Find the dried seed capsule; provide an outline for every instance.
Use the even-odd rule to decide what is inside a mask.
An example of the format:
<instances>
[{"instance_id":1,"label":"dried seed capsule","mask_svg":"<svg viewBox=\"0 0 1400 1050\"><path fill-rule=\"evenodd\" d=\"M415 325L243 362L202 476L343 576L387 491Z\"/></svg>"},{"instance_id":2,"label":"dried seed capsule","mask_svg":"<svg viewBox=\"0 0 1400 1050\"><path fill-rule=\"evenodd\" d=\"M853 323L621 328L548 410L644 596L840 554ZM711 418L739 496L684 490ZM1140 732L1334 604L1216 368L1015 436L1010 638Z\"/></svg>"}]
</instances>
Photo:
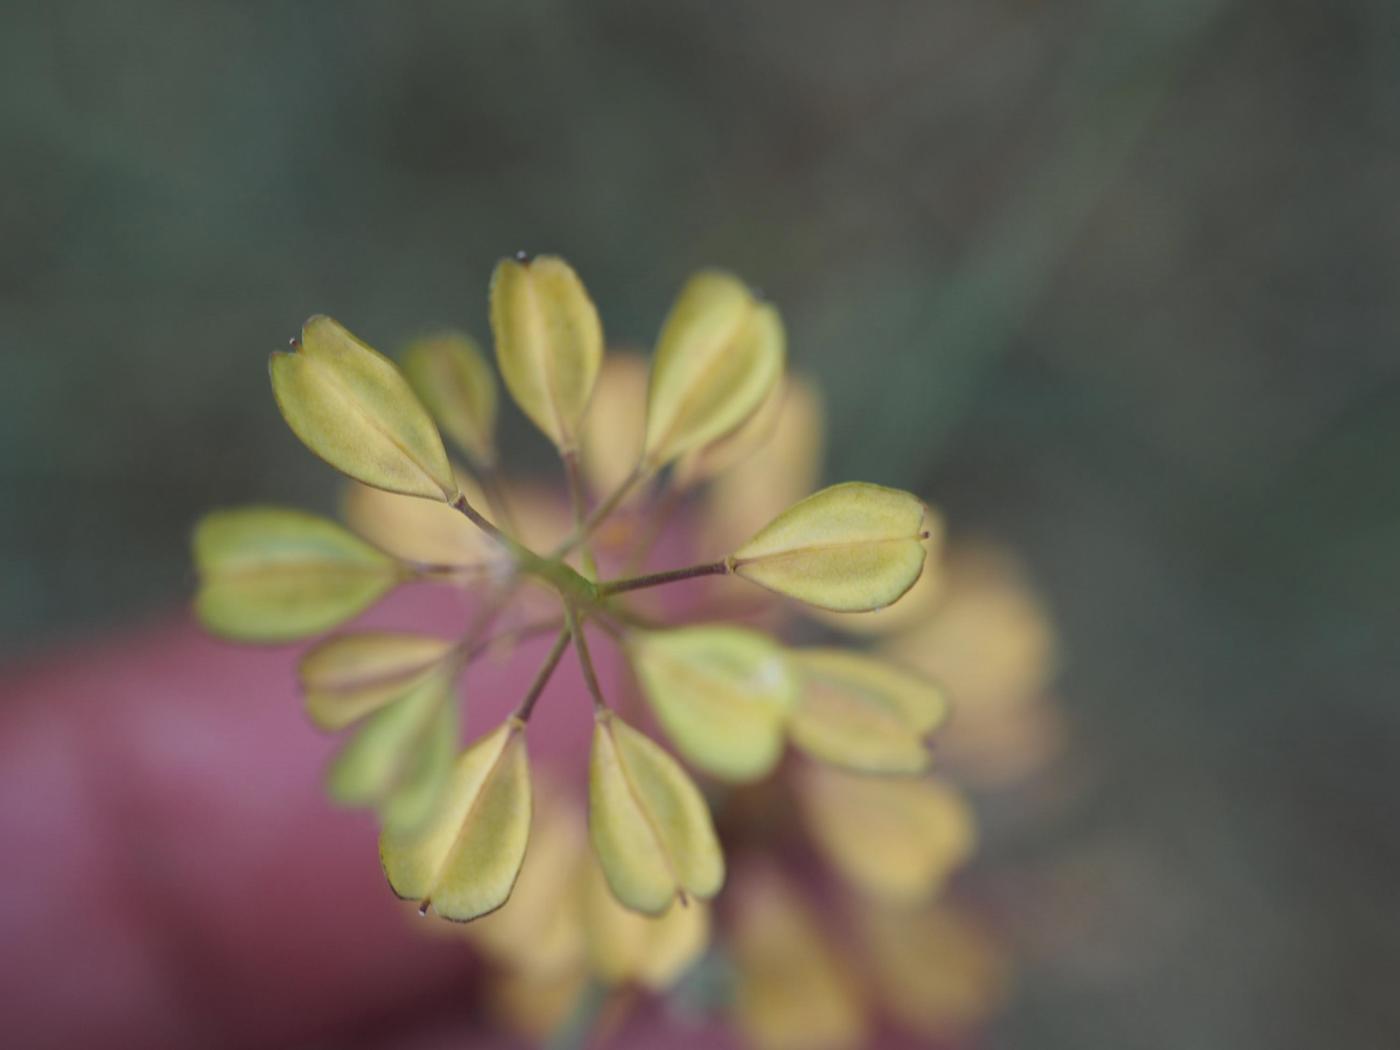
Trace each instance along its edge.
<instances>
[{"instance_id":1,"label":"dried seed capsule","mask_svg":"<svg viewBox=\"0 0 1400 1050\"><path fill-rule=\"evenodd\" d=\"M391 888L400 897L419 900L443 917L464 922L495 910L507 901L523 861L531 823L531 786L523 723L512 717L460 755L427 818L410 833L386 826L380 840L381 860Z\"/></svg>"},{"instance_id":2,"label":"dried seed capsule","mask_svg":"<svg viewBox=\"0 0 1400 1050\"><path fill-rule=\"evenodd\" d=\"M195 606L200 620L211 632L240 640L266 642L289 641L322 632L358 614L390 589L400 578L394 561L329 520L298 511L265 506L213 512L202 519L195 531L192 551L201 582Z\"/></svg>"},{"instance_id":3,"label":"dried seed capsule","mask_svg":"<svg viewBox=\"0 0 1400 1050\"><path fill-rule=\"evenodd\" d=\"M828 487L802 500L777 517L728 559L732 572L770 589L816 606L842 612L868 611L890 605L916 582L924 565L924 504L906 492L867 483L851 482Z\"/></svg>"},{"instance_id":4,"label":"dried seed capsule","mask_svg":"<svg viewBox=\"0 0 1400 1050\"><path fill-rule=\"evenodd\" d=\"M627 652L646 695L671 740L690 763L713 775L730 781L750 781L768 774L781 756L786 719L797 694L797 681L782 648L761 632L725 625L706 625L669 630L636 632L628 638Z\"/></svg>"},{"instance_id":5,"label":"dried seed capsule","mask_svg":"<svg viewBox=\"0 0 1400 1050\"><path fill-rule=\"evenodd\" d=\"M408 495L451 502L459 493L440 437L428 413L393 363L360 341L331 318L317 315L306 322L296 352L274 352L269 365L274 394L282 415L294 432L312 451L340 471L368 485Z\"/></svg>"},{"instance_id":6,"label":"dried seed capsule","mask_svg":"<svg viewBox=\"0 0 1400 1050\"><path fill-rule=\"evenodd\" d=\"M504 259L496 266L489 295L497 361L506 386L519 407L562 452L576 449L579 425L588 405L603 355L603 334L597 312L580 279L564 260L547 255L524 261Z\"/></svg>"},{"instance_id":7,"label":"dried seed capsule","mask_svg":"<svg viewBox=\"0 0 1400 1050\"><path fill-rule=\"evenodd\" d=\"M603 708L596 716L590 767L590 833L593 845L612 891L624 906L658 916L676 899L713 897L724 881L724 862L708 808L698 789L675 760L651 740Z\"/></svg>"},{"instance_id":8,"label":"dried seed capsule","mask_svg":"<svg viewBox=\"0 0 1400 1050\"><path fill-rule=\"evenodd\" d=\"M321 729L338 730L406 695L427 677L439 672L442 659L455 647L451 641L430 636L385 632L362 632L331 637L307 651L299 666L299 677L310 719Z\"/></svg>"},{"instance_id":9,"label":"dried seed capsule","mask_svg":"<svg viewBox=\"0 0 1400 1050\"><path fill-rule=\"evenodd\" d=\"M491 467L496 461L495 436L498 402L495 375L475 340L461 333L446 332L416 341L405 350L401 359L401 367L410 385L442 429L478 467Z\"/></svg>"}]
</instances>

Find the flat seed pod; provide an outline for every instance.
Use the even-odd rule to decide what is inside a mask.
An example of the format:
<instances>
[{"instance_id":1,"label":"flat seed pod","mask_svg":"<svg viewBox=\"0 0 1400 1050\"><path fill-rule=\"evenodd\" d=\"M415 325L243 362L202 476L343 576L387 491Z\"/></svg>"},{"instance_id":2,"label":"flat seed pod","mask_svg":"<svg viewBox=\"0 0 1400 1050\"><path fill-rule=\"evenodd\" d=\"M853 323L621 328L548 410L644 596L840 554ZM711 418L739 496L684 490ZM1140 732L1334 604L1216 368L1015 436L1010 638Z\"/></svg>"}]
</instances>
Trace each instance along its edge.
<instances>
[{"instance_id":1,"label":"flat seed pod","mask_svg":"<svg viewBox=\"0 0 1400 1050\"><path fill-rule=\"evenodd\" d=\"M421 681L395 702L374 713L347 741L332 761L327 772L328 795L342 806L379 806L382 817L393 810L395 825L410 826L424 817L446 775L456 748L457 722L448 676L438 672Z\"/></svg>"},{"instance_id":2,"label":"flat seed pod","mask_svg":"<svg viewBox=\"0 0 1400 1050\"><path fill-rule=\"evenodd\" d=\"M760 632L726 625L708 625L657 631L638 631L628 637L627 651L642 688L671 740L689 762L712 775L731 781L750 781L768 774L782 755L785 722L797 695L797 680L782 647Z\"/></svg>"},{"instance_id":3,"label":"flat seed pod","mask_svg":"<svg viewBox=\"0 0 1400 1050\"><path fill-rule=\"evenodd\" d=\"M798 792L812 837L832 865L855 887L891 902L913 902L928 899L971 854L976 839L971 812L964 800L946 784L927 778L862 776L815 763L804 770Z\"/></svg>"},{"instance_id":4,"label":"flat seed pod","mask_svg":"<svg viewBox=\"0 0 1400 1050\"><path fill-rule=\"evenodd\" d=\"M316 315L307 321L295 352L278 352L271 355L269 367L275 399L287 424L310 449L336 469L368 485L408 495L450 502L458 495L455 481L440 437L428 413L393 363L360 341L331 318Z\"/></svg>"},{"instance_id":5,"label":"flat seed pod","mask_svg":"<svg viewBox=\"0 0 1400 1050\"><path fill-rule=\"evenodd\" d=\"M789 728L792 743L813 757L857 771L872 773L917 773L926 770L930 761L925 738L947 718L948 702L942 690L928 679L890 663L853 651L832 648L796 650L789 653L802 678L802 686Z\"/></svg>"},{"instance_id":6,"label":"flat seed pod","mask_svg":"<svg viewBox=\"0 0 1400 1050\"><path fill-rule=\"evenodd\" d=\"M773 384L757 408L737 426L709 443L690 452L681 458L675 470L676 484L683 488L689 488L725 472L756 453L775 435L789 386L782 376Z\"/></svg>"},{"instance_id":7,"label":"flat seed pod","mask_svg":"<svg viewBox=\"0 0 1400 1050\"><path fill-rule=\"evenodd\" d=\"M522 865L531 824L531 787L523 723L512 717L460 755L427 818L413 832L401 832L387 826L380 838L380 857L391 888L399 897L419 900L445 918L464 922L491 912L507 901Z\"/></svg>"},{"instance_id":8,"label":"flat seed pod","mask_svg":"<svg viewBox=\"0 0 1400 1050\"><path fill-rule=\"evenodd\" d=\"M320 729L338 730L405 695L425 677L434 673L442 659L455 647L451 641L424 635L384 632L366 632L336 636L321 642L306 653L299 666L299 678L309 716Z\"/></svg>"},{"instance_id":9,"label":"flat seed pod","mask_svg":"<svg viewBox=\"0 0 1400 1050\"><path fill-rule=\"evenodd\" d=\"M628 909L616 900L596 859L590 856L584 869L582 890L585 939L589 968L600 981L610 985L636 984L653 991L663 991L673 985L700 955L710 941L710 908L704 901L674 902L661 916L650 916Z\"/></svg>"},{"instance_id":10,"label":"flat seed pod","mask_svg":"<svg viewBox=\"0 0 1400 1050\"><path fill-rule=\"evenodd\" d=\"M927 507L923 530L929 534L924 543L926 553L924 569L911 589L895 603L884 608L859 615L853 615L809 607L806 613L820 622L850 634L869 637L895 636L907 631L912 632L931 621L946 592L942 560L943 554L944 526L941 516L932 507Z\"/></svg>"},{"instance_id":11,"label":"flat seed pod","mask_svg":"<svg viewBox=\"0 0 1400 1050\"><path fill-rule=\"evenodd\" d=\"M785 334L779 314L773 306L759 302L737 277L717 271L701 271L687 282L664 324L657 345L649 388L644 457L649 467L660 467L713 441L737 427L756 410L781 377L785 356Z\"/></svg>"},{"instance_id":12,"label":"flat seed pod","mask_svg":"<svg viewBox=\"0 0 1400 1050\"><path fill-rule=\"evenodd\" d=\"M496 461L495 436L498 402L495 375L475 340L460 332L446 332L416 341L405 350L401 358L401 367L411 387L445 433L479 466L492 466Z\"/></svg>"},{"instance_id":13,"label":"flat seed pod","mask_svg":"<svg viewBox=\"0 0 1400 1050\"><path fill-rule=\"evenodd\" d=\"M906 492L867 483L851 482L828 487L797 503L775 519L728 559L732 572L777 592L832 611L855 612L882 608L896 601L916 582L924 566L924 504Z\"/></svg>"},{"instance_id":14,"label":"flat seed pod","mask_svg":"<svg viewBox=\"0 0 1400 1050\"><path fill-rule=\"evenodd\" d=\"M794 889L773 872L760 870L742 881L742 892L737 891L731 945L738 977L733 1007L737 1027L756 1050L843 1050L864 1045L867 1024L856 979L821 930L819 923Z\"/></svg>"},{"instance_id":15,"label":"flat seed pod","mask_svg":"<svg viewBox=\"0 0 1400 1050\"><path fill-rule=\"evenodd\" d=\"M708 898L717 893L724 880L724 862L708 807L697 788L676 761L655 743L604 709L597 714L590 762L589 823L592 843L611 889L622 905L654 916L665 912L676 898Z\"/></svg>"},{"instance_id":16,"label":"flat seed pod","mask_svg":"<svg viewBox=\"0 0 1400 1050\"><path fill-rule=\"evenodd\" d=\"M562 258L541 255L525 262L506 258L497 265L490 288L490 310L497 362L509 392L525 414L563 451L576 449L579 424L588 406L603 354L602 327L593 303L575 272Z\"/></svg>"},{"instance_id":17,"label":"flat seed pod","mask_svg":"<svg viewBox=\"0 0 1400 1050\"><path fill-rule=\"evenodd\" d=\"M195 609L204 626L216 634L245 641L274 642L294 640L325 631L361 612L397 583L401 576L394 561L329 520L298 511L263 506L211 512L197 526L193 540L194 561L201 581Z\"/></svg>"}]
</instances>

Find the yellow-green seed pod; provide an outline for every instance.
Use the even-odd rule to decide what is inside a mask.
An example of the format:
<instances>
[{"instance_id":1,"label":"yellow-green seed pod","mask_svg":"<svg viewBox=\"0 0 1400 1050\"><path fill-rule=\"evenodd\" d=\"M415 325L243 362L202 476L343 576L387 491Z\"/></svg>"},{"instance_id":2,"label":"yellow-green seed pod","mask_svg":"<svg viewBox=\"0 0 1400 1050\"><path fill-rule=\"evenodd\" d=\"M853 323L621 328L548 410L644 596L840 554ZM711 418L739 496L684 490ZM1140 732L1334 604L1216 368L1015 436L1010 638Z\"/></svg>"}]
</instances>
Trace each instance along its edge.
<instances>
[{"instance_id":1,"label":"yellow-green seed pod","mask_svg":"<svg viewBox=\"0 0 1400 1050\"><path fill-rule=\"evenodd\" d=\"M643 690L667 734L685 758L695 766L719 778L739 782L756 780L770 772L782 755L784 726L797 694L797 680L781 646L760 632L728 625L705 625L657 631L640 631L629 636L626 649Z\"/></svg>"},{"instance_id":2,"label":"yellow-green seed pod","mask_svg":"<svg viewBox=\"0 0 1400 1050\"><path fill-rule=\"evenodd\" d=\"M464 922L495 910L507 901L523 862L531 820L531 786L523 723L513 717L462 753L438 795L435 806L419 827L408 833L387 826L380 838L380 857L391 888L401 898L419 900L445 918Z\"/></svg>"},{"instance_id":3,"label":"yellow-green seed pod","mask_svg":"<svg viewBox=\"0 0 1400 1050\"><path fill-rule=\"evenodd\" d=\"M500 556L500 547L489 536L457 510L443 503L404 498L354 481L347 485L342 504L345 520L355 532L378 548L400 559L436 565L467 565L483 563ZM474 507L481 508L486 504L478 486L459 471L455 476L459 489ZM482 511L489 520L492 516Z\"/></svg>"},{"instance_id":4,"label":"yellow-green seed pod","mask_svg":"<svg viewBox=\"0 0 1400 1050\"><path fill-rule=\"evenodd\" d=\"M293 431L310 449L336 469L368 485L403 494L450 502L459 494L442 441L428 413L396 366L328 317L316 316L306 321L296 351L273 353L269 366L274 395L282 415Z\"/></svg>"},{"instance_id":5,"label":"yellow-green seed pod","mask_svg":"<svg viewBox=\"0 0 1400 1050\"><path fill-rule=\"evenodd\" d=\"M589 821L592 844L615 897L627 907L652 915L663 914L677 898L708 898L717 893L724 880L724 861L708 808L698 789L675 760L655 743L604 709L596 717L590 765Z\"/></svg>"},{"instance_id":6,"label":"yellow-green seed pod","mask_svg":"<svg viewBox=\"0 0 1400 1050\"><path fill-rule=\"evenodd\" d=\"M490 312L498 365L507 387L519 407L562 452L576 450L579 426L588 405L603 355L603 332L597 312L578 276L562 258L541 255L531 260L504 259L497 265L490 288Z\"/></svg>"},{"instance_id":7,"label":"yellow-green seed pod","mask_svg":"<svg viewBox=\"0 0 1400 1050\"><path fill-rule=\"evenodd\" d=\"M583 869L582 908L589 969L598 980L610 986L636 984L653 991L663 991L672 986L704 950L710 938L710 908L704 901L675 902L660 916L645 915L624 907L614 896L596 859L589 855Z\"/></svg>"},{"instance_id":8,"label":"yellow-green seed pod","mask_svg":"<svg viewBox=\"0 0 1400 1050\"><path fill-rule=\"evenodd\" d=\"M401 367L412 388L442 429L478 467L490 467L496 462L495 431L498 407L498 396L494 373L476 342L467 335L456 332L445 332L416 341L405 350L401 359Z\"/></svg>"},{"instance_id":9,"label":"yellow-green seed pod","mask_svg":"<svg viewBox=\"0 0 1400 1050\"><path fill-rule=\"evenodd\" d=\"M803 770L798 793L813 839L837 871L858 889L893 902L914 902L931 898L952 872L969 858L975 845L975 829L969 805L951 787L930 778L865 776L813 763Z\"/></svg>"},{"instance_id":10,"label":"yellow-green seed pod","mask_svg":"<svg viewBox=\"0 0 1400 1050\"><path fill-rule=\"evenodd\" d=\"M444 657L455 647L451 641L424 635L384 632L365 632L335 636L311 648L300 661L299 677L308 713L317 727L330 731L340 729L405 695L426 677L437 672Z\"/></svg>"},{"instance_id":11,"label":"yellow-green seed pod","mask_svg":"<svg viewBox=\"0 0 1400 1050\"><path fill-rule=\"evenodd\" d=\"M924 565L924 504L906 492L863 482L849 482L828 487L802 500L777 517L728 559L731 571L776 592L819 607L842 612L859 612L883 608L900 598L917 581Z\"/></svg>"},{"instance_id":12,"label":"yellow-green seed pod","mask_svg":"<svg viewBox=\"0 0 1400 1050\"><path fill-rule=\"evenodd\" d=\"M457 745L457 706L452 702L450 678L439 671L424 679L395 702L375 712L347 741L332 761L327 772L327 792L334 801L346 806L377 806L387 826L414 827L426 817L450 769Z\"/></svg>"},{"instance_id":13,"label":"yellow-green seed pod","mask_svg":"<svg viewBox=\"0 0 1400 1050\"><path fill-rule=\"evenodd\" d=\"M401 576L394 561L329 520L298 511L268 507L250 507L209 513L198 524L193 539L193 557L201 581L195 608L200 621L213 633L243 641L276 642L295 640L325 631L358 614L396 584Z\"/></svg>"},{"instance_id":14,"label":"yellow-green seed pod","mask_svg":"<svg viewBox=\"0 0 1400 1050\"><path fill-rule=\"evenodd\" d=\"M716 439L682 456L675 469L675 484L683 489L691 488L729 470L759 452L776 433L786 399L788 385L781 377L772 386L758 407L741 423Z\"/></svg>"},{"instance_id":15,"label":"yellow-green seed pod","mask_svg":"<svg viewBox=\"0 0 1400 1050\"><path fill-rule=\"evenodd\" d=\"M789 654L803 681L789 729L794 744L813 757L860 772L894 774L923 772L931 759L926 744L927 736L947 719L948 703L943 691L930 680L888 662L853 651L833 648L794 650Z\"/></svg>"},{"instance_id":16,"label":"yellow-green seed pod","mask_svg":"<svg viewBox=\"0 0 1400 1050\"><path fill-rule=\"evenodd\" d=\"M784 367L786 339L780 316L774 306L758 301L743 283L730 274L703 270L688 281L664 323L657 345L649 387L647 424L643 452L645 466L656 469L729 433L751 415L779 381Z\"/></svg>"}]
</instances>

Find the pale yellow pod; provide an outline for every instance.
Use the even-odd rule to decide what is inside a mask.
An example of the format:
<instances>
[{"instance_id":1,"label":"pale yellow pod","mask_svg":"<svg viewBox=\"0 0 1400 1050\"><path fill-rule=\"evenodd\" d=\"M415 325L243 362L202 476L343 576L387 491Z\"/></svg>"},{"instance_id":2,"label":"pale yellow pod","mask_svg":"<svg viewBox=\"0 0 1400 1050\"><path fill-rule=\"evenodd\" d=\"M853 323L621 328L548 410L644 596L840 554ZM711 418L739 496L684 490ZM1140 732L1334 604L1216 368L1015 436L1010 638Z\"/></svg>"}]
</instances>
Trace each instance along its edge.
<instances>
[{"instance_id":1,"label":"pale yellow pod","mask_svg":"<svg viewBox=\"0 0 1400 1050\"><path fill-rule=\"evenodd\" d=\"M861 772L894 774L923 772L929 765L927 736L945 721L950 706L942 689L927 678L889 662L854 651L834 648L792 650L789 656L801 675L801 690L788 728L794 745L815 758Z\"/></svg>"},{"instance_id":2,"label":"pale yellow pod","mask_svg":"<svg viewBox=\"0 0 1400 1050\"><path fill-rule=\"evenodd\" d=\"M734 429L756 410L781 377L786 353L785 331L776 308L757 300L740 280L720 271L701 271L688 281L662 327L653 363L649 391L644 460L648 468L657 468L713 441Z\"/></svg>"},{"instance_id":3,"label":"pale yellow pod","mask_svg":"<svg viewBox=\"0 0 1400 1050\"><path fill-rule=\"evenodd\" d=\"M737 886L730 944L738 978L732 1007L736 1026L756 1050L845 1050L864 1045L867 1029L865 1010L854 976L795 889L771 870L754 870Z\"/></svg>"},{"instance_id":4,"label":"pale yellow pod","mask_svg":"<svg viewBox=\"0 0 1400 1050\"><path fill-rule=\"evenodd\" d=\"M950 786L930 778L865 776L813 763L804 769L799 785L799 796L812 838L835 869L856 888L891 902L914 902L928 899L941 888L946 879L970 857L975 845L975 827L969 806Z\"/></svg>"},{"instance_id":5,"label":"pale yellow pod","mask_svg":"<svg viewBox=\"0 0 1400 1050\"><path fill-rule=\"evenodd\" d=\"M286 422L307 447L336 469L368 485L403 494L451 502L458 492L442 441L428 413L396 366L328 317L316 316L306 321L296 351L272 353L269 368L275 399Z\"/></svg>"},{"instance_id":6,"label":"pale yellow pod","mask_svg":"<svg viewBox=\"0 0 1400 1050\"><path fill-rule=\"evenodd\" d=\"M443 503L411 499L352 481L347 487L343 501L343 512L347 522L355 532L382 550L404 560L437 565L468 565L482 563L500 555L500 548L489 536L457 510ZM491 516L479 487L461 472L455 474L459 491L489 520Z\"/></svg>"},{"instance_id":7,"label":"pale yellow pod","mask_svg":"<svg viewBox=\"0 0 1400 1050\"><path fill-rule=\"evenodd\" d=\"M449 771L457 745L457 717L448 677L438 672L421 681L398 700L371 715L340 748L326 771L327 794L340 805L378 807L382 819L399 827L413 826L425 817Z\"/></svg>"},{"instance_id":8,"label":"pale yellow pod","mask_svg":"<svg viewBox=\"0 0 1400 1050\"><path fill-rule=\"evenodd\" d=\"M466 937L486 954L518 971L543 974L566 973L584 964L584 922L578 882L585 863L590 863L583 811L559 787L546 780L536 784L529 847L514 889L506 905L463 928Z\"/></svg>"},{"instance_id":9,"label":"pale yellow pod","mask_svg":"<svg viewBox=\"0 0 1400 1050\"><path fill-rule=\"evenodd\" d=\"M724 880L724 862L709 810L698 789L674 759L656 744L605 709L596 715L590 766L589 819L591 841L614 895L628 908L654 915L662 914L678 897L710 898L717 893Z\"/></svg>"},{"instance_id":10,"label":"pale yellow pod","mask_svg":"<svg viewBox=\"0 0 1400 1050\"><path fill-rule=\"evenodd\" d=\"M329 520L299 511L268 507L250 507L209 513L198 523L193 539L193 555L200 582L195 608L202 625L214 633L244 641L277 642L298 639L327 630L363 611L399 581L401 575L394 561Z\"/></svg>"},{"instance_id":11,"label":"pale yellow pod","mask_svg":"<svg viewBox=\"0 0 1400 1050\"><path fill-rule=\"evenodd\" d=\"M600 499L606 498L625 482L639 462L644 432L649 365L644 357L636 353L611 351L604 360L595 389L591 406L583 422L581 440L581 462L585 479L591 491ZM637 498L645 489L633 490L632 498Z\"/></svg>"},{"instance_id":12,"label":"pale yellow pod","mask_svg":"<svg viewBox=\"0 0 1400 1050\"><path fill-rule=\"evenodd\" d=\"M761 632L729 625L703 625L666 630L634 632L625 647L643 690L667 734L684 757L696 767L719 778L737 782L752 781L769 773L782 755L785 724L797 695L797 680L783 648Z\"/></svg>"},{"instance_id":13,"label":"pale yellow pod","mask_svg":"<svg viewBox=\"0 0 1400 1050\"><path fill-rule=\"evenodd\" d=\"M495 433L498 408L498 396L494 373L475 340L460 332L444 332L412 342L402 354L401 367L410 385L441 428L477 466L490 467L496 462Z\"/></svg>"},{"instance_id":14,"label":"pale yellow pod","mask_svg":"<svg viewBox=\"0 0 1400 1050\"><path fill-rule=\"evenodd\" d=\"M415 831L405 833L386 827L380 838L380 858L391 888L401 898L418 900L444 918L463 922L487 914L507 902L523 862L531 821L531 786L523 723L512 717L460 755L430 814Z\"/></svg>"},{"instance_id":15,"label":"pale yellow pod","mask_svg":"<svg viewBox=\"0 0 1400 1050\"><path fill-rule=\"evenodd\" d=\"M707 444L688 453L680 459L675 470L675 484L684 489L692 487L723 473L759 452L776 433L788 390L788 383L781 377L772 386L758 407L736 427Z\"/></svg>"},{"instance_id":16,"label":"pale yellow pod","mask_svg":"<svg viewBox=\"0 0 1400 1050\"><path fill-rule=\"evenodd\" d=\"M588 406L603 355L602 326L593 303L579 278L563 259L543 255L529 260L503 259L494 271L490 292L490 312L498 365L508 390L522 411L563 451L576 450L579 425Z\"/></svg>"},{"instance_id":17,"label":"pale yellow pod","mask_svg":"<svg viewBox=\"0 0 1400 1050\"><path fill-rule=\"evenodd\" d=\"M857 612L882 608L896 601L916 582L924 565L924 504L906 492L863 482L849 482L828 487L802 500L779 516L727 559L732 572L777 592L832 611Z\"/></svg>"},{"instance_id":18,"label":"pale yellow pod","mask_svg":"<svg viewBox=\"0 0 1400 1050\"><path fill-rule=\"evenodd\" d=\"M332 731L340 729L405 695L420 681L437 670L444 657L455 647L451 641L430 636L389 632L363 632L335 636L316 645L304 655L299 665L299 679L309 716L319 728Z\"/></svg>"},{"instance_id":19,"label":"pale yellow pod","mask_svg":"<svg viewBox=\"0 0 1400 1050\"><path fill-rule=\"evenodd\" d=\"M896 602L881 609L854 615L810 607L805 610L811 618L850 634L866 637L896 636L904 632L915 632L934 617L946 590L942 561L945 530L941 515L935 509L926 506L924 529L928 536L924 543L926 553L924 568L915 584Z\"/></svg>"},{"instance_id":20,"label":"pale yellow pod","mask_svg":"<svg viewBox=\"0 0 1400 1050\"><path fill-rule=\"evenodd\" d=\"M863 938L874 987L892 1017L914 1032L949 1044L960 1043L1001 1006L1008 993L1012 968L1007 953L978 922L943 905L912 909L888 906L872 901L861 912L856 926Z\"/></svg>"},{"instance_id":21,"label":"pale yellow pod","mask_svg":"<svg viewBox=\"0 0 1400 1050\"><path fill-rule=\"evenodd\" d=\"M610 985L636 984L653 991L663 991L672 986L701 954L709 942L711 925L710 908L704 900L676 901L660 916L647 915L625 908L612 893L597 860L590 855L584 870L582 891L585 940L589 969L600 981Z\"/></svg>"}]
</instances>

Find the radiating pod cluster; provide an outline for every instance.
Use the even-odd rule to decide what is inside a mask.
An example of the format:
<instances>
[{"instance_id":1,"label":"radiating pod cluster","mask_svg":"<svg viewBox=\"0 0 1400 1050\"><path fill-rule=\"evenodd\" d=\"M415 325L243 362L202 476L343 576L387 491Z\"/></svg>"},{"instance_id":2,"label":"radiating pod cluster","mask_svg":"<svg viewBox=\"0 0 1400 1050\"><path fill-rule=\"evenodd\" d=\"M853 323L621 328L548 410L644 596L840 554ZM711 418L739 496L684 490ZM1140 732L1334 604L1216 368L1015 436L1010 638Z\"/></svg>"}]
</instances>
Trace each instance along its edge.
<instances>
[{"instance_id":1,"label":"radiating pod cluster","mask_svg":"<svg viewBox=\"0 0 1400 1050\"><path fill-rule=\"evenodd\" d=\"M721 835L740 828L729 955L746 979L731 998L743 1028L762 1046L796 1045L820 1028L830 1046L859 1037L862 1016L790 877L754 849L774 811L798 810L811 843L843 880L887 905L925 904L973 847L969 810L952 788L928 777L930 737L949 714L943 690L911 665L832 643L832 627L864 633L927 620L942 575L924 564L941 539L939 521L913 494L855 481L804 494L811 468L783 469L783 457L813 459L820 440L820 402L807 384L785 375L786 341L780 314L730 274L706 270L688 280L663 324L652 359L605 351L599 314L575 272L561 258L520 256L500 262L490 285L490 315L498 373L515 404L560 452L569 506L555 514L550 495L500 474L497 379L472 339L452 332L417 341L391 362L328 317L313 317L270 365L273 392L286 423L310 450L353 480L345 505L352 530L297 510L257 507L213 511L196 528L197 614L211 632L248 642L290 642L339 628L400 585L431 582L471 594L469 622L455 637L352 628L319 641L301 658L300 681L310 719L324 731L354 730L334 758L327 781L335 799L377 810L383 868L393 892L448 920L486 919L467 928L482 949L502 959L534 1007L589 980L664 988L705 949L712 929L708 902L727 880ZM557 776L532 777L526 742L554 670L572 648L595 715L584 814ZM511 714L460 750L459 682L479 660L535 637L554 640ZM984 961L967 999L982 1002L999 971L987 943L948 914L924 912L916 923L869 916L861 922L889 961L931 923ZM590 646L605 638L617 646L645 709L603 695ZM762 984L775 952L831 993L799 1010ZM681 567L650 569L657 545L706 556ZM788 608L806 617L808 645L788 645ZM689 579L688 602L660 601L654 589ZM719 786L707 799L685 767ZM465 458L450 460L443 433ZM639 728L651 724L671 750Z\"/></svg>"}]
</instances>

